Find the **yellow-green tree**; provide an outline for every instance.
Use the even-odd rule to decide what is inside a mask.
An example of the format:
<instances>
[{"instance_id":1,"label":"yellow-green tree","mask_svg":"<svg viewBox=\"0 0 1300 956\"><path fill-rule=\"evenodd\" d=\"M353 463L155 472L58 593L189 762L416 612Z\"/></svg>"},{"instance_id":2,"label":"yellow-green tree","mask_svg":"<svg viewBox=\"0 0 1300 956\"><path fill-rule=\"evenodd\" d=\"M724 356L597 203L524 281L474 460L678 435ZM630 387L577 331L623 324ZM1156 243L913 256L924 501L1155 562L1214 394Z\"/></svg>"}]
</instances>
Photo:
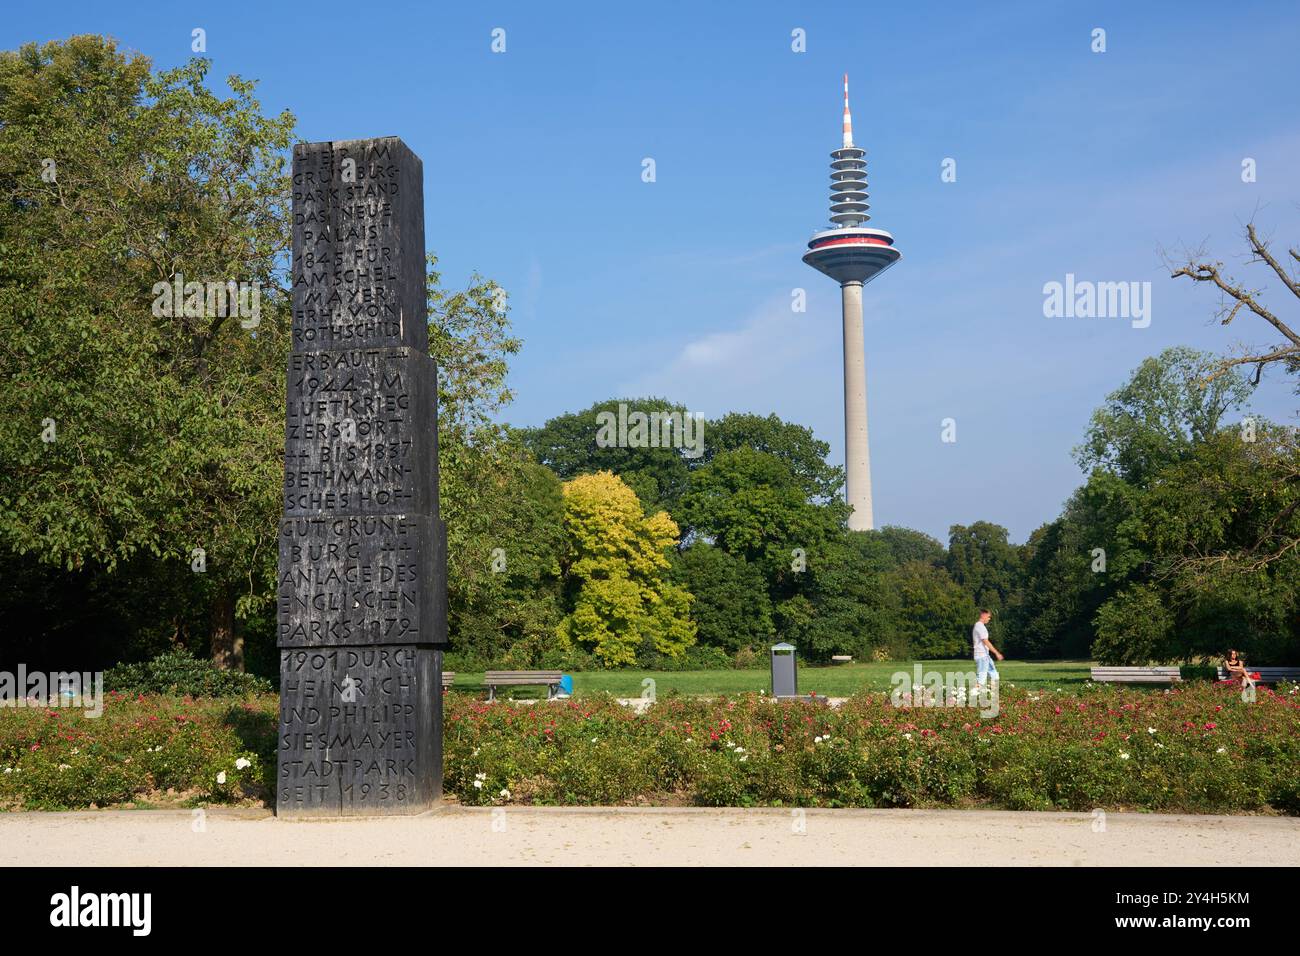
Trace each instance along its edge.
<instances>
[{"instance_id":1,"label":"yellow-green tree","mask_svg":"<svg viewBox=\"0 0 1300 956\"><path fill-rule=\"evenodd\" d=\"M635 493L614 473L603 471L571 479L563 485L565 540L562 564L572 608L556 630L564 647L580 646L593 652L607 666L635 663L639 649L679 658L695 640L696 626L689 618L691 594L668 580L668 550L676 544L680 529L665 511L646 517Z\"/></svg>"}]
</instances>

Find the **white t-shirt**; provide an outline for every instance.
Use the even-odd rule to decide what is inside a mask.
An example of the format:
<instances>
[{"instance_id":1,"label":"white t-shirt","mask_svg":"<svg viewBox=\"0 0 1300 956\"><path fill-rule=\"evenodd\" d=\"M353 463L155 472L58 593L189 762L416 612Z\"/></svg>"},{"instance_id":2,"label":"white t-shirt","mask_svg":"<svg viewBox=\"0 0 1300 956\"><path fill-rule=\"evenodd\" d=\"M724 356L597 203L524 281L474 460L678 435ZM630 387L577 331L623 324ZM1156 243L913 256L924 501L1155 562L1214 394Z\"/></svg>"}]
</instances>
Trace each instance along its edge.
<instances>
[{"instance_id":1,"label":"white t-shirt","mask_svg":"<svg viewBox=\"0 0 1300 956\"><path fill-rule=\"evenodd\" d=\"M977 621L972 630L973 653L974 659L989 658L989 653L988 649L983 642L988 639L988 634L987 629L983 622Z\"/></svg>"}]
</instances>

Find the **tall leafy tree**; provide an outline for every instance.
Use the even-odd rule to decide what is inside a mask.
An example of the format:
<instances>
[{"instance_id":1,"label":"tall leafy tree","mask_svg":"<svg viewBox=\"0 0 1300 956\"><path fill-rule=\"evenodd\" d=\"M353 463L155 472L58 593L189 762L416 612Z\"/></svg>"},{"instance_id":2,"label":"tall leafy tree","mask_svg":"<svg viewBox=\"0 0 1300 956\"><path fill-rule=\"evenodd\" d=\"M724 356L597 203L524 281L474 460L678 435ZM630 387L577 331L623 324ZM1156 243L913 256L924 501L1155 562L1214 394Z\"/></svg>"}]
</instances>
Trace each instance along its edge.
<instances>
[{"instance_id":1,"label":"tall leafy tree","mask_svg":"<svg viewBox=\"0 0 1300 956\"><path fill-rule=\"evenodd\" d=\"M865 533L841 532L830 536L807 555L807 568L795 577L795 585L777 607L777 616L782 626L782 637L796 644L806 657L827 662L833 655L846 654L867 660L880 648L897 644L898 602L890 588L888 575L893 562L887 546L877 537Z\"/></svg>"},{"instance_id":2,"label":"tall leafy tree","mask_svg":"<svg viewBox=\"0 0 1300 956\"><path fill-rule=\"evenodd\" d=\"M1257 663L1288 663L1300 650L1300 488L1293 482L1277 482L1274 477L1278 466L1300 467L1288 430L1261 423L1249 442L1238 429L1225 429L1199 445L1188 459L1167 467L1139 498L1134 513L1123 530L1146 557L1143 588L1160 598L1168 623L1163 642L1153 643L1161 659L1185 659L1198 655L1220 656L1229 646L1241 649ZM1131 599L1119 611L1098 617L1098 654L1113 659L1124 656L1124 631L1117 623L1135 621L1144 605Z\"/></svg>"},{"instance_id":3,"label":"tall leafy tree","mask_svg":"<svg viewBox=\"0 0 1300 956\"><path fill-rule=\"evenodd\" d=\"M263 117L251 84L234 76L224 99L207 87L207 61L155 74L146 58L121 53L110 39L86 36L0 54L0 384L13 396L0 420L0 569L49 601L32 616L42 635L69 641L89 632L119 642L112 654L138 653L172 640L208 648L219 663L240 666L245 634L260 638L259 655L272 671L277 527L280 511L288 318L283 272L289 240L287 162L292 116ZM475 274L463 290L446 289L431 256L428 271L430 350L439 366L439 419L443 514L449 525L451 603L456 630L486 632L466 624L493 609L503 634L535 635L552 628L556 610L541 567L553 565L558 534L558 493L493 419L511 396L505 382L508 358L519 350L495 284ZM157 283L243 281L260 290L257 316L159 307ZM496 578L489 569L493 547L515 546L510 575ZM519 596L530 574L536 578L535 601Z\"/></svg>"},{"instance_id":4,"label":"tall leafy tree","mask_svg":"<svg viewBox=\"0 0 1300 956\"><path fill-rule=\"evenodd\" d=\"M1085 472L1095 468L1107 469L1127 481L1141 485L1163 466L1187 457L1196 444L1215 434L1226 412L1243 407L1249 399L1253 387L1234 372L1214 376L1218 363L1212 355L1183 347L1171 347L1157 357L1145 359L1124 386L1108 395L1105 404L1094 412L1084 442L1075 450L1076 458Z\"/></svg>"},{"instance_id":5,"label":"tall leafy tree","mask_svg":"<svg viewBox=\"0 0 1300 956\"><path fill-rule=\"evenodd\" d=\"M677 542L678 528L665 511L648 517L631 489L609 471L574 478L563 485L565 538L561 562L568 599L568 613L556 630L562 645L583 647L606 666L633 664L639 652L680 658L696 639L696 626L689 618L691 594L669 580L669 551Z\"/></svg>"},{"instance_id":6,"label":"tall leafy tree","mask_svg":"<svg viewBox=\"0 0 1300 956\"><path fill-rule=\"evenodd\" d=\"M689 489L676 511L683 525L707 537L727 552L758 564L774 583L787 577L792 555L798 548L806 555L840 530L847 511L843 504L819 505L810 501L801 482L779 457L747 447L720 453L692 475Z\"/></svg>"},{"instance_id":7,"label":"tall leafy tree","mask_svg":"<svg viewBox=\"0 0 1300 956\"><path fill-rule=\"evenodd\" d=\"M898 526L885 526L868 533L879 537L887 546L893 560L897 564L912 560L920 561L937 567L945 564L946 552L943 544L931 536L919 531Z\"/></svg>"},{"instance_id":8,"label":"tall leafy tree","mask_svg":"<svg viewBox=\"0 0 1300 956\"><path fill-rule=\"evenodd\" d=\"M888 572L883 583L897 602L891 633L893 655L899 657L935 658L964 657L970 654L970 632L975 619L975 604L967 590L957 584L945 570L920 561L907 561Z\"/></svg>"},{"instance_id":9,"label":"tall leafy tree","mask_svg":"<svg viewBox=\"0 0 1300 956\"><path fill-rule=\"evenodd\" d=\"M1093 553L1097 544L1081 514L1081 495L1076 493L1061 516L1035 530L1021 549L1022 573L1019 583L1021 602L1009 608L1003 618L1006 628L1006 652L1017 657L1040 658L1078 658L1087 656L1094 637L1092 621L1097 609L1106 597L1103 555Z\"/></svg>"},{"instance_id":10,"label":"tall leafy tree","mask_svg":"<svg viewBox=\"0 0 1300 956\"><path fill-rule=\"evenodd\" d=\"M10 398L0 429L0 549L70 571L101 575L144 560L202 568L200 589L211 609L210 641L215 658L236 665L242 655L234 620L266 609L271 599L282 441L286 315L282 271L287 229L285 153L291 141L292 116L263 117L249 81L228 78L233 95L223 98L206 87L207 61L153 74L148 59L119 52L110 39L82 36L0 54L0 386ZM179 276L187 282L244 282L260 289L259 315L235 315L215 302L198 310L159 306L157 287Z\"/></svg>"},{"instance_id":11,"label":"tall leafy tree","mask_svg":"<svg viewBox=\"0 0 1300 956\"><path fill-rule=\"evenodd\" d=\"M683 552L674 569L675 579L692 594L691 617L698 627L698 641L701 645L717 647L731 653L746 649L758 649L773 638L775 626L767 582L758 567L717 547L701 541L694 544Z\"/></svg>"},{"instance_id":12,"label":"tall leafy tree","mask_svg":"<svg viewBox=\"0 0 1300 956\"><path fill-rule=\"evenodd\" d=\"M815 438L811 428L784 421L774 414L766 416L732 412L717 420L707 422L703 456L692 463L693 467L705 467L719 454L747 447L770 455L783 462L809 499L818 503L829 503L843 490L844 468L829 465L826 460L829 453L828 444Z\"/></svg>"},{"instance_id":13,"label":"tall leafy tree","mask_svg":"<svg viewBox=\"0 0 1300 956\"><path fill-rule=\"evenodd\" d=\"M673 513L688 484L692 449L684 447L684 437L674 442L672 430L657 429L653 448L647 433L644 445L621 441L616 428L613 434L602 434L602 423L623 415L625 419L634 413L687 415L687 408L663 398L644 397L640 398L613 398L595 403L590 408L550 419L542 427L522 430L521 439L538 460L564 479L606 470L616 474L634 490L649 512L665 509Z\"/></svg>"},{"instance_id":14,"label":"tall leafy tree","mask_svg":"<svg viewBox=\"0 0 1300 956\"><path fill-rule=\"evenodd\" d=\"M967 590L977 605L999 612L1018 599L1018 582L1020 571L1020 558L1018 550L1008 542L1008 530L990 522L978 521L969 526L953 525L950 530L950 537L946 560L946 567L954 581Z\"/></svg>"}]
</instances>

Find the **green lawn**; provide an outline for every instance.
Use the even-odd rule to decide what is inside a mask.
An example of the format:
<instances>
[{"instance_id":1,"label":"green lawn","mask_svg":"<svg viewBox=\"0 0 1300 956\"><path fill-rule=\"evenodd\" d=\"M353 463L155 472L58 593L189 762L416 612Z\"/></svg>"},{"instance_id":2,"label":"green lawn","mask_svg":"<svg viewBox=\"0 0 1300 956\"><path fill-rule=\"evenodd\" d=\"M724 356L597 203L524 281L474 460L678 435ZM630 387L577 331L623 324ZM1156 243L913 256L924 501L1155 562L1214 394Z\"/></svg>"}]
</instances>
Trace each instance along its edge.
<instances>
[{"instance_id":1,"label":"green lawn","mask_svg":"<svg viewBox=\"0 0 1300 956\"><path fill-rule=\"evenodd\" d=\"M767 669L740 670L660 671L619 670L573 673L575 694L607 692L617 697L639 697L642 692L642 681L647 678L654 679L656 695L665 695L675 690L687 695L713 695L727 693L770 691L770 676ZM799 667L798 686L800 693L815 693L822 696L845 697L861 690L887 691L891 689L891 676L900 671L913 672L914 662L884 661L833 666ZM1069 689L1088 680L1090 661L1058 661L1038 662L1006 661L997 665L1002 681L1020 687ZM923 671L973 671L972 660L920 661ZM471 691L482 688L483 673L457 672L455 690ZM502 688L498 695L525 698L542 696L545 690L538 688Z\"/></svg>"}]
</instances>

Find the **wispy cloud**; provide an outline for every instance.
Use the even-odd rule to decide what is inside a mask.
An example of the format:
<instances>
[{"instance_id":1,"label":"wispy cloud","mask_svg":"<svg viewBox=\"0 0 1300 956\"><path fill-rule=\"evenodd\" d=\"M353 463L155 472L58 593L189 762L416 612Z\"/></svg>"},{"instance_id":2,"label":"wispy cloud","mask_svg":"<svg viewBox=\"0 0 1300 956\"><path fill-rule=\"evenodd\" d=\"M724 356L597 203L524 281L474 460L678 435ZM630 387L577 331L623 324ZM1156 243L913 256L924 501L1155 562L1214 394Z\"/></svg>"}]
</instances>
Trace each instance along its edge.
<instances>
[{"instance_id":1,"label":"wispy cloud","mask_svg":"<svg viewBox=\"0 0 1300 956\"><path fill-rule=\"evenodd\" d=\"M767 301L733 328L709 332L686 342L660 367L649 369L619 385L620 395L669 395L688 404L691 409L713 416L739 410L778 414L803 424L813 425L825 420L827 407L838 416L840 384L833 376L828 383L825 371L828 367L839 369L841 340L840 323L828 324L810 313L794 313L788 296Z\"/></svg>"}]
</instances>

